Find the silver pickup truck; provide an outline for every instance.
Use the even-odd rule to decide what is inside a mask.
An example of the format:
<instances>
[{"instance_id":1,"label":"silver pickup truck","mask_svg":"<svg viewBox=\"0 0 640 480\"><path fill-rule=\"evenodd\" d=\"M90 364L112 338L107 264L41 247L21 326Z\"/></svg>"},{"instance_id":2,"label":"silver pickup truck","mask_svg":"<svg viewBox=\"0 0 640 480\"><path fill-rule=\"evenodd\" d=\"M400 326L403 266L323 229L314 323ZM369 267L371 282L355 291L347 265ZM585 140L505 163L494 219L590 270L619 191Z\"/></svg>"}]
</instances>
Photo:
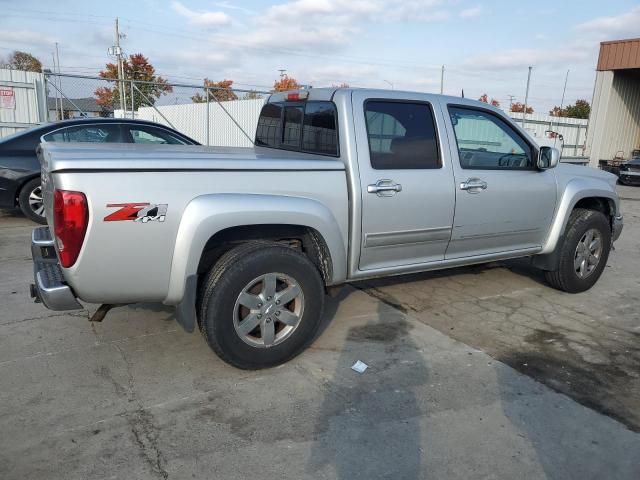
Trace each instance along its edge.
<instances>
[{"instance_id":1,"label":"silver pickup truck","mask_svg":"<svg viewBox=\"0 0 640 480\"><path fill-rule=\"evenodd\" d=\"M100 320L109 307L137 302L158 302L176 307L176 320L189 332L198 325L212 349L227 362L241 368L262 368L277 365L297 355L312 341L319 327L326 289L344 282L528 256L532 266L543 269L551 286L572 293L589 289L603 272L612 244L621 234L622 222L615 176L595 169L560 164L557 150L541 146L498 108L461 98L417 93L342 88L305 90L273 94L264 105L258 123L254 148L215 148L191 146L90 145L42 143L39 152L48 227L36 228L32 238L35 279L31 294L52 310L82 308L77 299L102 305L93 317Z\"/></svg>"}]
</instances>

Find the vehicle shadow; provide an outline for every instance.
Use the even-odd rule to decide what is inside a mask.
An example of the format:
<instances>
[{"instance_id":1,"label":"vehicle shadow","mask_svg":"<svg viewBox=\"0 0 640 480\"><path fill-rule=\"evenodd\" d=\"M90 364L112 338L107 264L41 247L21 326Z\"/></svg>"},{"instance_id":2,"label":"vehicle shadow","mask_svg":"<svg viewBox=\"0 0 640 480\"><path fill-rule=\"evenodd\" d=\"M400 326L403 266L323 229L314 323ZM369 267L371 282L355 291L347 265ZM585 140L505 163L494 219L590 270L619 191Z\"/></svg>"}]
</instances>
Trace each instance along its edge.
<instances>
[{"instance_id":1,"label":"vehicle shadow","mask_svg":"<svg viewBox=\"0 0 640 480\"><path fill-rule=\"evenodd\" d=\"M607 418L599 416L590 410L573 405L567 397L550 392L536 382L527 393L514 389L514 375L518 375L508 365L516 361L529 367L544 365L552 360L537 352L515 352L511 358L500 358L506 365L499 365L496 369L496 379L504 415L534 449L538 463L547 479L604 479L637 480L640 476L640 439L634 432ZM578 377L574 377L577 382L582 380Z\"/></svg>"},{"instance_id":2,"label":"vehicle shadow","mask_svg":"<svg viewBox=\"0 0 640 480\"><path fill-rule=\"evenodd\" d=\"M363 318L352 317L346 326L333 325L328 334L333 338L328 344L338 357L331 378L322 385L324 394L314 430L317 434L306 468L310 478L334 478L346 480L383 478L411 480L421 478L422 455L420 417L422 412L415 390L428 381L428 368L416 345L411 339L410 326L402 314L378 301L377 311ZM370 366L363 374L357 373L350 368L359 359ZM343 342L341 346L335 345L336 329ZM341 298L329 301L337 304Z\"/></svg>"},{"instance_id":3,"label":"vehicle shadow","mask_svg":"<svg viewBox=\"0 0 640 480\"><path fill-rule=\"evenodd\" d=\"M505 269L514 274L525 278L534 282L539 285L548 286L545 280L543 271L530 265L529 258L521 258L508 260L491 262L467 266L450 268L446 269L391 276L354 282L354 286L361 289L365 289L369 287L382 287L392 285L397 285L441 278L454 277L460 275L476 275L496 269Z\"/></svg>"}]
</instances>

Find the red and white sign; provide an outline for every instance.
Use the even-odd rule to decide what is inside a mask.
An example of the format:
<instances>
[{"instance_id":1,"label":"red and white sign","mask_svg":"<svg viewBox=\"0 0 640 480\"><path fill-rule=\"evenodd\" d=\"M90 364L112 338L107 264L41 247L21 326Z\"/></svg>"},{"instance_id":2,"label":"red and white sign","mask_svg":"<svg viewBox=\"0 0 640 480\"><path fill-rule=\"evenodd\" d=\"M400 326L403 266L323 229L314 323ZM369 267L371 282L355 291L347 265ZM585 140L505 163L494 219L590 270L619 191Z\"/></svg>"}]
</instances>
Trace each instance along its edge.
<instances>
[{"instance_id":1,"label":"red and white sign","mask_svg":"<svg viewBox=\"0 0 640 480\"><path fill-rule=\"evenodd\" d=\"M5 88L4 89L0 88L0 108L11 109L15 109L15 94L13 89L9 89Z\"/></svg>"}]
</instances>

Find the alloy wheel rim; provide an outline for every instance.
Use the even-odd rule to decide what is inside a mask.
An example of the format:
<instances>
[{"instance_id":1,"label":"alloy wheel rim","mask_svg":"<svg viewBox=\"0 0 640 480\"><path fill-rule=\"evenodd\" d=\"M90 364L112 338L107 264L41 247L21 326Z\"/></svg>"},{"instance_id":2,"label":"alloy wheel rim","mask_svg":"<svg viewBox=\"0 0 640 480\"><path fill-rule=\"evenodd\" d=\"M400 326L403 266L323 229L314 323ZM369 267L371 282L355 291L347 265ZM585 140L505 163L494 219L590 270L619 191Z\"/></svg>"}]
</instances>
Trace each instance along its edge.
<instances>
[{"instance_id":1,"label":"alloy wheel rim","mask_svg":"<svg viewBox=\"0 0 640 480\"><path fill-rule=\"evenodd\" d=\"M281 273L267 273L256 278L247 284L238 296L234 306L233 320L235 331L242 341L254 347L263 348L270 348L283 342L292 335L299 325L304 311L304 295L297 281L288 275Z\"/></svg>"},{"instance_id":2,"label":"alloy wheel rim","mask_svg":"<svg viewBox=\"0 0 640 480\"><path fill-rule=\"evenodd\" d=\"M40 216L44 216L44 205L42 197L42 186L38 186L32 190L29 196L29 205L31 209L36 215Z\"/></svg>"},{"instance_id":3,"label":"alloy wheel rim","mask_svg":"<svg viewBox=\"0 0 640 480\"><path fill-rule=\"evenodd\" d=\"M577 244L574 257L574 269L578 277L582 279L586 278L592 274L600 262L603 250L602 241L602 236L598 230L592 228L585 232Z\"/></svg>"}]
</instances>

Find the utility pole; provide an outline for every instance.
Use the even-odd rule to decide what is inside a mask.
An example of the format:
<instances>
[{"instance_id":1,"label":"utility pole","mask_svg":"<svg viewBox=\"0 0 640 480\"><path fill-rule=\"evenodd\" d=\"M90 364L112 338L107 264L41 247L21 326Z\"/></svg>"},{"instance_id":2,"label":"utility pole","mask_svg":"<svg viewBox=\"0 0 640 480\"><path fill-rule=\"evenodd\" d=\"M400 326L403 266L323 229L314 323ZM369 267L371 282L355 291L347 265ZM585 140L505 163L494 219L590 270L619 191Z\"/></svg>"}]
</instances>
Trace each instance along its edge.
<instances>
[{"instance_id":1,"label":"utility pole","mask_svg":"<svg viewBox=\"0 0 640 480\"><path fill-rule=\"evenodd\" d=\"M527 111L530 83L531 74L532 70L532 66L528 66L528 73L526 89L524 107L523 111L522 124L523 130L524 128Z\"/></svg>"},{"instance_id":2,"label":"utility pole","mask_svg":"<svg viewBox=\"0 0 640 480\"><path fill-rule=\"evenodd\" d=\"M59 93L62 89L60 73L60 64L59 55L58 42L55 42L56 61L57 65L58 80L58 84L59 90L58 95L60 95L60 93ZM64 116L63 99L61 95L60 98L60 114L61 120L64 120Z\"/></svg>"},{"instance_id":3,"label":"utility pole","mask_svg":"<svg viewBox=\"0 0 640 480\"><path fill-rule=\"evenodd\" d=\"M565 98L566 90L568 80L568 76L570 71L569 68L566 73L563 91L561 99L559 116L561 114L563 107ZM550 123L549 130L551 130L552 129L553 121L552 119Z\"/></svg>"},{"instance_id":4,"label":"utility pole","mask_svg":"<svg viewBox=\"0 0 640 480\"><path fill-rule=\"evenodd\" d=\"M444 79L445 65L442 65L441 72L440 90L440 94L443 94Z\"/></svg>"},{"instance_id":5,"label":"utility pole","mask_svg":"<svg viewBox=\"0 0 640 480\"><path fill-rule=\"evenodd\" d=\"M53 84L57 87L55 72L56 74L56 63L55 54L56 53L52 52L53 70L54 75L53 78ZM58 116L59 112L59 94L56 87L55 98L55 112L56 117Z\"/></svg>"},{"instance_id":6,"label":"utility pole","mask_svg":"<svg viewBox=\"0 0 640 480\"><path fill-rule=\"evenodd\" d=\"M124 77L122 57L122 50L120 46L119 22L116 16L115 23L115 45L112 50L112 54L117 57L118 83L118 87L120 100L120 107L123 112L123 117L125 110L124 83Z\"/></svg>"}]
</instances>

